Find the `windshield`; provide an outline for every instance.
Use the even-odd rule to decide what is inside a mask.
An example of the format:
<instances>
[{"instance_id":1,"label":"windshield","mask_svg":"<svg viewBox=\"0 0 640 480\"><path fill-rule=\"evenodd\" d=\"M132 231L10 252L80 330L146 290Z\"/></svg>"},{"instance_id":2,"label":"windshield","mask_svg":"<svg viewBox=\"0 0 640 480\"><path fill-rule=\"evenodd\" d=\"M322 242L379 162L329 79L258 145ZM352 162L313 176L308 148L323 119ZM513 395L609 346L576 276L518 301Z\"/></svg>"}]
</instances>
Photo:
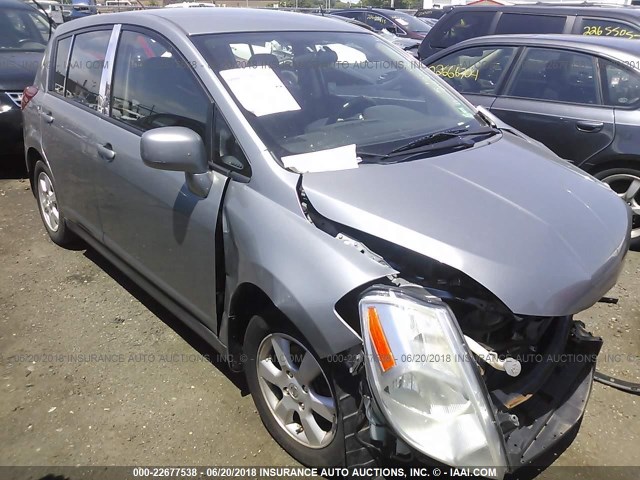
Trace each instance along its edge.
<instances>
[{"instance_id":1,"label":"windshield","mask_svg":"<svg viewBox=\"0 0 640 480\"><path fill-rule=\"evenodd\" d=\"M434 132L472 130L486 127L486 123L457 95L444 88L431 72L375 35L366 33L318 32L263 32L255 33L206 35L193 38L196 44L243 111L254 129L276 157L309 153L355 145L356 150L384 154L402 145Z\"/></svg>"},{"instance_id":2,"label":"windshield","mask_svg":"<svg viewBox=\"0 0 640 480\"><path fill-rule=\"evenodd\" d=\"M390 14L392 19L396 22L403 28L407 30L416 32L427 33L429 29L424 22L413 16L406 14L402 12L394 12Z\"/></svg>"},{"instance_id":3,"label":"windshield","mask_svg":"<svg viewBox=\"0 0 640 480\"><path fill-rule=\"evenodd\" d=\"M38 12L24 9L2 9L0 16L0 51L4 50L33 51L44 51L49 38L50 26L46 17Z\"/></svg>"}]
</instances>

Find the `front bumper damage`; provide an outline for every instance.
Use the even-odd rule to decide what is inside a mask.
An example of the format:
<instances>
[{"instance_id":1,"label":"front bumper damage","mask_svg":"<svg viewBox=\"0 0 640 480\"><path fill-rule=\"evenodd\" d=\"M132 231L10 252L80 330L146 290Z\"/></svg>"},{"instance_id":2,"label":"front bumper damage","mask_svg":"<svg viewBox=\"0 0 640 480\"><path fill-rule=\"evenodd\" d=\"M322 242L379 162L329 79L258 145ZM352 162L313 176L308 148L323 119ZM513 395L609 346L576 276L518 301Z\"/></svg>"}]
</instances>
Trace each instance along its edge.
<instances>
[{"instance_id":1,"label":"front bumper damage","mask_svg":"<svg viewBox=\"0 0 640 480\"><path fill-rule=\"evenodd\" d=\"M576 433L584 413L593 383L596 359L602 345L602 340L588 333L581 322L570 321L569 334L563 349L550 350L540 355L538 364L533 371L510 389L490 392L495 406L499 402L499 412L517 416L520 424L511 430L508 422L502 424L510 471L523 466L546 466L547 456L552 456L555 450L565 448Z\"/></svg>"},{"instance_id":2,"label":"front bumper damage","mask_svg":"<svg viewBox=\"0 0 640 480\"><path fill-rule=\"evenodd\" d=\"M560 317L553 340L543 352L532 354L534 366L509 386L488 391L506 450L507 460L506 469L496 468L498 478L506 471L506 478L517 478L520 472L527 471L528 476L549 466L573 441L581 423L591 391L594 376L596 360L602 344L601 338L593 336L585 330L584 324L569 317ZM384 457L377 460L382 465L421 465L436 466L446 469L452 467L460 474L478 471L492 471L472 465L444 465L405 444L383 420L384 416L375 402L375 395L370 395L367 415L368 423L361 433L366 435L375 443L381 444ZM354 457L348 461L355 463L358 459Z\"/></svg>"}]
</instances>

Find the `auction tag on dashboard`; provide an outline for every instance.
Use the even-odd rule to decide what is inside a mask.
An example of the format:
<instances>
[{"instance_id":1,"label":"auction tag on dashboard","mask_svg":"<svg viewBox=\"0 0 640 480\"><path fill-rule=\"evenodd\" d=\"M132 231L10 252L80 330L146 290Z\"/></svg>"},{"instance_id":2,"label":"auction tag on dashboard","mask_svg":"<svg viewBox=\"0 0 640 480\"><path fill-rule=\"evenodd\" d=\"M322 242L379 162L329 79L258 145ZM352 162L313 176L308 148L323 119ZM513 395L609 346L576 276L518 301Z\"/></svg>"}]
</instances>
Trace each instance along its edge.
<instances>
[{"instance_id":1,"label":"auction tag on dashboard","mask_svg":"<svg viewBox=\"0 0 640 480\"><path fill-rule=\"evenodd\" d=\"M358 161L356 153L356 145L352 144L336 148L282 157L282 161L285 168L292 169L299 173L306 173L332 171L351 169L358 168Z\"/></svg>"},{"instance_id":2,"label":"auction tag on dashboard","mask_svg":"<svg viewBox=\"0 0 640 480\"><path fill-rule=\"evenodd\" d=\"M221 71L220 74L243 107L257 116L261 116L289 111L301 110L301 108L289 91L271 68L267 66L257 66L232 69Z\"/></svg>"}]
</instances>

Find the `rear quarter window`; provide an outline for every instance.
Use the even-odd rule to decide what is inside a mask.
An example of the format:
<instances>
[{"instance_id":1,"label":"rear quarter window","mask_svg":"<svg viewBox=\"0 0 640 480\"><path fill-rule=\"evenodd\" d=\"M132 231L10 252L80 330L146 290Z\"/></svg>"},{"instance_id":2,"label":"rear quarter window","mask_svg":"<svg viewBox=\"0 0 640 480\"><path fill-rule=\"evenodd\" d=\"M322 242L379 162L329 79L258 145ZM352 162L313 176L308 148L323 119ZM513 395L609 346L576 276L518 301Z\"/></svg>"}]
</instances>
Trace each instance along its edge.
<instances>
[{"instance_id":1,"label":"rear quarter window","mask_svg":"<svg viewBox=\"0 0 640 480\"><path fill-rule=\"evenodd\" d=\"M64 94L64 88L67 75L69 53L71 45L72 37L66 37L57 42L54 55L55 54L52 80L49 84L49 90L62 95Z\"/></svg>"},{"instance_id":2,"label":"rear quarter window","mask_svg":"<svg viewBox=\"0 0 640 480\"><path fill-rule=\"evenodd\" d=\"M537 15L513 13L505 13L501 15L496 28L495 34L517 34L538 33L542 34L547 33L562 33L565 27L567 16Z\"/></svg>"}]
</instances>

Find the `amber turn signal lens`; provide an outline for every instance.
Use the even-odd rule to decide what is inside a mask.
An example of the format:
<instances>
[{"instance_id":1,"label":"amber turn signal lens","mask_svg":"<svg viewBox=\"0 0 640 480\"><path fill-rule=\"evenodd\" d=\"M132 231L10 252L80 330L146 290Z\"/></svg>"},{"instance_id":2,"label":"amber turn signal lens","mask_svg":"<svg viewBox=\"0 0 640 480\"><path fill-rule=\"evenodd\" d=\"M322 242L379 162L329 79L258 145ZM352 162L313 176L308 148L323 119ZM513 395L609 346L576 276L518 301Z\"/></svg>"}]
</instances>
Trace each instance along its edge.
<instances>
[{"instance_id":1,"label":"amber turn signal lens","mask_svg":"<svg viewBox=\"0 0 640 480\"><path fill-rule=\"evenodd\" d=\"M378 314L375 307L368 307L368 321L369 333L381 367L382 371L385 372L396 365L393 355L386 337L382 328Z\"/></svg>"}]
</instances>

